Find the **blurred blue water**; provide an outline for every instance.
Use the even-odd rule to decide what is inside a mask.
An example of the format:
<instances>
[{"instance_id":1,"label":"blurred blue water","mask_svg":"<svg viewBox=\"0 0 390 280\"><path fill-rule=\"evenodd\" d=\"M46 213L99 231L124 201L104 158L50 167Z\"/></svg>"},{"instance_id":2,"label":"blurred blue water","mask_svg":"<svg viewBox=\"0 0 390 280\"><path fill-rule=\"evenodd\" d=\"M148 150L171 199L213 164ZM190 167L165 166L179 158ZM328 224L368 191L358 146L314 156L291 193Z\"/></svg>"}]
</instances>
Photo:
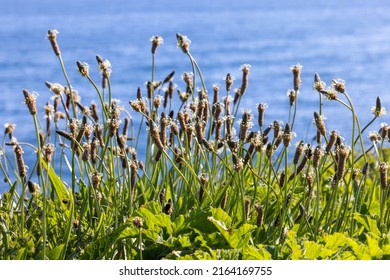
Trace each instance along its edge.
<instances>
[{"instance_id":1,"label":"blurred blue water","mask_svg":"<svg viewBox=\"0 0 390 280\"><path fill-rule=\"evenodd\" d=\"M85 105L98 98L90 84L77 73L75 61L80 60L90 64L93 78L99 79L95 59L98 54L110 60L113 67L112 81L113 94L129 111L128 100L134 99L137 87L150 79L151 56L149 37L159 34L164 38L164 44L157 50L156 65L156 79L163 79L171 70L176 70L175 83L184 90L183 82L178 78L183 71L192 71L188 59L176 46L176 33L186 34L191 40L191 51L201 68L210 92L213 82L223 84L223 78L228 72L237 77L237 88L241 80L240 65L247 63L252 66L247 94L240 105L255 111L255 103L266 102L269 106L266 115L266 123L276 119L286 121L289 103L285 93L293 86L290 66L299 63L303 65L297 124L296 128L297 140L303 139L309 141L315 132L311 123L313 111L318 109L318 96L311 88L315 71L329 85L332 79L339 78L346 80L348 90L363 125L373 118L369 110L375 103L376 96L380 96L385 107L390 105L388 81L390 73L390 2L378 0L368 1L361 0L343 1L326 0L314 1L253 1L249 0L185 1L132 1L118 0L104 1L86 0L49 1L0 0L1 7L0 26L0 123L13 122L17 124L15 135L19 141L32 141L33 123L23 103L22 89L39 92L38 103L41 109L51 95L44 84L45 80L65 84L58 62L52 51L46 35L48 29L56 29L60 32L58 40L72 84L79 92ZM348 137L351 129L350 113L339 104L329 101L324 104L324 113L327 117L327 129L338 129ZM379 122L388 121L384 116L372 127L379 130Z\"/></svg>"}]
</instances>

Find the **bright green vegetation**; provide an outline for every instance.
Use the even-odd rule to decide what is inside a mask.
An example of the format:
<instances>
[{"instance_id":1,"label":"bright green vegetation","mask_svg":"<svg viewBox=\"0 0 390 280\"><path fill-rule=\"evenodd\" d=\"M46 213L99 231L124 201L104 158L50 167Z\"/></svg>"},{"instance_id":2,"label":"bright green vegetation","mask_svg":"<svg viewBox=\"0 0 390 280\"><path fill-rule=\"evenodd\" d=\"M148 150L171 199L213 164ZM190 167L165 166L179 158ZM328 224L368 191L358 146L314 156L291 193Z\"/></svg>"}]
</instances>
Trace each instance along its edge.
<instances>
[{"instance_id":1,"label":"bright green vegetation","mask_svg":"<svg viewBox=\"0 0 390 280\"><path fill-rule=\"evenodd\" d=\"M1 151L0 169L8 189L0 199L0 259L386 259L390 258L388 154L384 146L389 140L387 124L383 123L377 132L370 132L370 147L362 139L374 121L386 113L378 97L372 109L373 119L363 127L360 123L344 81L335 78L328 88L316 73L312 91L319 96L318 110L313 113L315 125L311 134L318 136L309 144L296 137L299 143L294 147L294 125L299 115L299 97L301 65L291 66L293 87L289 92L290 109L286 114L285 124L275 120L271 125L264 125L268 106L259 103L256 119L249 110L239 111L240 103L248 88L250 66L243 64L241 82L237 90L233 90L234 79L227 73L224 86L214 85L211 94L207 89L199 66L190 52L190 43L187 37L177 34L178 45L191 71L183 74L181 84L186 90L180 90L173 85L174 71L161 81L155 80L155 54L163 39L158 36L152 38L151 80L147 82L145 96L139 87L136 97L123 106L113 98L110 81L111 64L97 55L97 63L102 76L102 82L96 83L89 74L89 65L77 61L79 72L95 91L100 104L82 104L68 77L56 39L58 33L50 29L48 36L66 80L66 86L45 82L55 99L45 106L43 125L38 117L34 95L27 90L23 90L26 105L36 132L36 143L19 142L13 138L17 132L14 124L7 124ZM326 127L321 109L328 104L350 112L351 128L347 146L338 132ZM35 165L26 170L22 150L32 150L36 153ZM175 112L171 111L172 100L180 98L180 108ZM146 155L136 154L141 142L146 148ZM143 119L136 128L131 115Z\"/></svg>"}]
</instances>

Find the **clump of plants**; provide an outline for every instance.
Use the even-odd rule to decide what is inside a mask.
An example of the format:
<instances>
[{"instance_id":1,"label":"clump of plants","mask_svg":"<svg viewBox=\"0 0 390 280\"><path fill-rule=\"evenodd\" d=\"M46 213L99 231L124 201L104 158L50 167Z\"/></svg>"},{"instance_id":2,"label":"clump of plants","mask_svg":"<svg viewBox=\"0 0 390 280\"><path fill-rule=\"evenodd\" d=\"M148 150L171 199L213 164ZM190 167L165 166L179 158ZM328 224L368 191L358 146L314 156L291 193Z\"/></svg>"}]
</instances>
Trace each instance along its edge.
<instances>
[{"instance_id":1,"label":"clump of plants","mask_svg":"<svg viewBox=\"0 0 390 280\"><path fill-rule=\"evenodd\" d=\"M313 112L313 142L307 143L294 133L295 123L299 116L298 105L302 65L291 66L293 89L288 91L289 110L283 122L276 120L266 124L267 105L258 101L256 116L248 109L240 110L240 104L248 89L251 65L241 65L242 76L235 90L236 81L228 72L224 85L215 84L211 89L206 87L200 67L190 51L190 40L184 35L176 34L178 47L183 53L190 71L181 74L180 87L173 83L177 75L174 71L159 80L155 76L155 54L163 40L160 36L151 37L151 78L144 88L134 89L134 98L123 105L113 96L110 83L111 67L109 60L96 56L97 65L102 77L98 83L91 78L89 64L80 61L76 63L79 72L97 93L99 103L84 104L69 80L58 43L56 30L48 30L48 37L65 78L65 84L46 81L47 97L54 96L44 107L44 121L38 117L35 94L27 89L21 90L36 133L35 143L26 143L15 139L15 123L5 124L4 139L0 150L1 156L0 167L7 190L0 198L0 259L385 259L390 257L388 163L388 153L385 147L389 140L388 125L383 123L378 131L369 131L369 148L364 140L370 126L386 112L379 97L372 109L373 119L362 127L343 79L334 79L328 88L318 74L314 75L313 91L318 93L319 105ZM327 127L322 112L324 99L329 99L332 104L350 112L351 133L345 141L337 131ZM34 166L26 167L22 152L27 149L35 151ZM139 126L134 126L133 117L140 119ZM142 144L145 154L138 154Z\"/></svg>"}]
</instances>

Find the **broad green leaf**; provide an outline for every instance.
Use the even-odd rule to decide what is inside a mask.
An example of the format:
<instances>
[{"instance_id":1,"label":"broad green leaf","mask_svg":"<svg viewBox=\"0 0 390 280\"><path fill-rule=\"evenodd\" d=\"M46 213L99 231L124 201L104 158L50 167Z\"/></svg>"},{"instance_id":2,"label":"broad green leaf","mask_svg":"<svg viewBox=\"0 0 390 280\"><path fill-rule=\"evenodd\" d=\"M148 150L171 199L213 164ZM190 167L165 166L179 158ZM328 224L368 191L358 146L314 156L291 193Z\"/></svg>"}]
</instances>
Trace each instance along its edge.
<instances>
[{"instance_id":1,"label":"broad green leaf","mask_svg":"<svg viewBox=\"0 0 390 280\"><path fill-rule=\"evenodd\" d=\"M349 245L356 256L358 260L369 260L371 259L367 246L366 246L363 244L358 243L356 240L350 238L346 238L348 239L346 240L348 244Z\"/></svg>"},{"instance_id":2,"label":"broad green leaf","mask_svg":"<svg viewBox=\"0 0 390 280\"><path fill-rule=\"evenodd\" d=\"M85 249L83 253L80 257L80 259L99 260L105 258L106 254L111 250L113 245L119 240L122 235L122 232L130 225L126 224L123 224L123 225L117 228L117 229L110 233L104 236L89 244Z\"/></svg>"},{"instance_id":3,"label":"broad green leaf","mask_svg":"<svg viewBox=\"0 0 390 280\"><path fill-rule=\"evenodd\" d=\"M236 229L226 227L225 223L222 221L218 220L213 217L209 217L208 220L216 226L219 231L228 243L231 248L242 248L246 246L251 236L250 232L256 228L254 225L245 224L240 227Z\"/></svg>"},{"instance_id":4,"label":"broad green leaf","mask_svg":"<svg viewBox=\"0 0 390 280\"><path fill-rule=\"evenodd\" d=\"M48 165L42 158L41 163L42 165L48 173L49 179L56 193L59 203L64 211L65 211L67 216L70 217L70 208L72 207L71 203L69 203L71 199L69 193L66 188L64 184L55 172L52 166L48 166Z\"/></svg>"},{"instance_id":5,"label":"broad green leaf","mask_svg":"<svg viewBox=\"0 0 390 280\"><path fill-rule=\"evenodd\" d=\"M258 248L257 248L253 246L247 246L242 252L242 259L245 260L272 260L272 256L266 249L261 246L263 245L259 245Z\"/></svg>"},{"instance_id":6,"label":"broad green leaf","mask_svg":"<svg viewBox=\"0 0 390 280\"><path fill-rule=\"evenodd\" d=\"M296 232L292 230L291 230L287 232L286 238L286 245L290 248L291 252L291 259L294 260L302 259L302 253L301 246L298 244L296 236Z\"/></svg>"},{"instance_id":7,"label":"broad green leaf","mask_svg":"<svg viewBox=\"0 0 390 280\"><path fill-rule=\"evenodd\" d=\"M323 247L321 244L316 243L312 241L305 241L304 243L305 253L304 257L311 260L318 259L320 258Z\"/></svg>"},{"instance_id":8,"label":"broad green leaf","mask_svg":"<svg viewBox=\"0 0 390 280\"><path fill-rule=\"evenodd\" d=\"M377 222L366 215L360 215L359 213L355 213L354 218L356 221L362 225L363 225L367 232L369 232L379 237L381 234L377 226Z\"/></svg>"},{"instance_id":9,"label":"broad green leaf","mask_svg":"<svg viewBox=\"0 0 390 280\"><path fill-rule=\"evenodd\" d=\"M61 258L61 254L64 248L64 244L61 244L57 246L48 252L47 257L51 260L59 260Z\"/></svg>"},{"instance_id":10,"label":"broad green leaf","mask_svg":"<svg viewBox=\"0 0 390 280\"><path fill-rule=\"evenodd\" d=\"M381 259L383 255L383 251L380 249L379 245L378 240L375 239L369 236L371 235L367 234L366 236L367 240L368 250L371 258L376 259Z\"/></svg>"},{"instance_id":11,"label":"broad green leaf","mask_svg":"<svg viewBox=\"0 0 390 280\"><path fill-rule=\"evenodd\" d=\"M335 233L333 234L324 236L325 246L325 248L331 249L335 249L342 246L346 245L346 238L344 234L340 233Z\"/></svg>"}]
</instances>

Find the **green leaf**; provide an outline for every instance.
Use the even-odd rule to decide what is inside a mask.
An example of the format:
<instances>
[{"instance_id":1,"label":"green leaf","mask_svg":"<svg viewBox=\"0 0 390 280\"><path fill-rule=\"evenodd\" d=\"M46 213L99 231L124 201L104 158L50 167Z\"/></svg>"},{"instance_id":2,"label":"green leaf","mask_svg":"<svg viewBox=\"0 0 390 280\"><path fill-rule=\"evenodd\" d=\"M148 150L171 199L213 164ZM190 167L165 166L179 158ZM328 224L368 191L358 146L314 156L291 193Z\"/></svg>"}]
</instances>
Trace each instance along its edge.
<instances>
[{"instance_id":1,"label":"green leaf","mask_svg":"<svg viewBox=\"0 0 390 280\"><path fill-rule=\"evenodd\" d=\"M323 248L324 247L320 244L316 243L312 241L306 241L304 242L305 254L305 258L313 260L315 259L319 259Z\"/></svg>"},{"instance_id":2,"label":"green leaf","mask_svg":"<svg viewBox=\"0 0 390 280\"><path fill-rule=\"evenodd\" d=\"M61 254L64 248L64 244L61 244L59 245L54 248L49 252L48 251L47 257L51 260L59 260L61 258Z\"/></svg>"},{"instance_id":3,"label":"green leaf","mask_svg":"<svg viewBox=\"0 0 390 280\"><path fill-rule=\"evenodd\" d=\"M56 193L58 201L62 208L65 212L68 217L70 218L70 208L72 207L71 203L69 203L71 199L70 195L61 179L58 176L51 165L48 165L42 158L41 163L42 165L48 173L49 179Z\"/></svg>"},{"instance_id":4,"label":"green leaf","mask_svg":"<svg viewBox=\"0 0 390 280\"><path fill-rule=\"evenodd\" d=\"M102 237L91 243L85 248L84 252L80 257L80 259L99 260L104 259L102 258L107 258L107 253L111 250L113 245L119 240L122 235L123 231L129 226L128 224L124 224L112 232Z\"/></svg>"},{"instance_id":5,"label":"green leaf","mask_svg":"<svg viewBox=\"0 0 390 280\"><path fill-rule=\"evenodd\" d=\"M366 231L371 233L374 234L379 237L381 234L381 233L377 226L377 222L366 215L362 215L358 213L355 213L354 218L357 222L361 224L366 230Z\"/></svg>"},{"instance_id":6,"label":"green leaf","mask_svg":"<svg viewBox=\"0 0 390 280\"><path fill-rule=\"evenodd\" d=\"M344 234L340 233L335 233L333 234L324 236L325 246L325 248L331 249L335 249L342 246L346 245L346 238Z\"/></svg>"},{"instance_id":7,"label":"green leaf","mask_svg":"<svg viewBox=\"0 0 390 280\"><path fill-rule=\"evenodd\" d=\"M272 260L272 256L262 245L258 245L257 248L253 246L249 246L244 249L243 250L242 255L243 253L242 259L245 260Z\"/></svg>"},{"instance_id":8,"label":"green leaf","mask_svg":"<svg viewBox=\"0 0 390 280\"><path fill-rule=\"evenodd\" d=\"M380 249L379 245L378 240L371 237L370 236L368 233L366 236L367 240L367 244L370 257L373 259L381 259L383 256L383 251Z\"/></svg>"},{"instance_id":9,"label":"green leaf","mask_svg":"<svg viewBox=\"0 0 390 280\"><path fill-rule=\"evenodd\" d=\"M236 229L231 228L226 226L226 223L230 224L231 220L229 216L221 209L217 209L215 212L217 217L218 217L224 220L219 220L212 216L207 219L214 224L219 231L225 239L231 248L241 248L246 247L248 243L251 236L251 231L257 228L253 225L245 224L240 227Z\"/></svg>"},{"instance_id":10,"label":"green leaf","mask_svg":"<svg viewBox=\"0 0 390 280\"><path fill-rule=\"evenodd\" d=\"M292 230L291 230L287 232L286 237L286 245L290 248L291 252L291 259L293 260L297 260L302 259L302 253L301 246L298 244L296 236L296 232Z\"/></svg>"},{"instance_id":11,"label":"green leaf","mask_svg":"<svg viewBox=\"0 0 390 280\"><path fill-rule=\"evenodd\" d=\"M366 246L363 244L358 243L356 240L349 238L346 239L346 240L348 244L349 245L356 256L358 260L369 260L371 259L367 246Z\"/></svg>"}]
</instances>

